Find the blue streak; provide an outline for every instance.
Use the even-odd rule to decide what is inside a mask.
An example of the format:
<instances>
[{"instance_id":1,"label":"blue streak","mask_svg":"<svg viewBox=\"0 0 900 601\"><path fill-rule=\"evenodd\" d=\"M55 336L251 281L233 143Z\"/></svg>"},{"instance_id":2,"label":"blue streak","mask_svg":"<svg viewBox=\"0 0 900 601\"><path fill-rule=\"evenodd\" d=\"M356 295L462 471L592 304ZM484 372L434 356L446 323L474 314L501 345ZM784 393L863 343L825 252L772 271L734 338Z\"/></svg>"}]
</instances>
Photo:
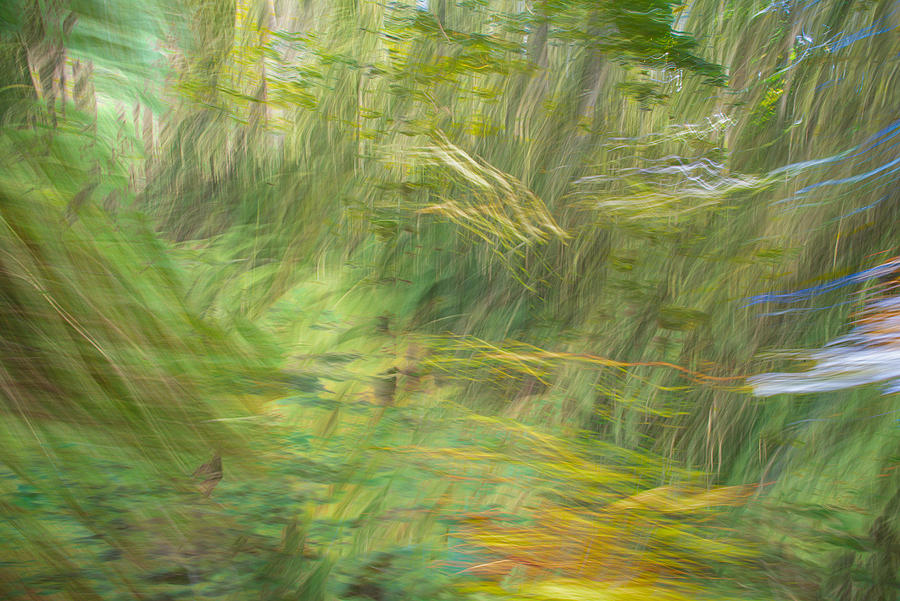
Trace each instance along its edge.
<instances>
[{"instance_id":1,"label":"blue streak","mask_svg":"<svg viewBox=\"0 0 900 601\"><path fill-rule=\"evenodd\" d=\"M789 303L796 302L826 293L853 284L862 283L868 280L893 273L900 268L900 260L893 260L884 264L858 272L815 286L792 292L771 293L749 297L744 307L768 302L783 303Z\"/></svg>"}]
</instances>

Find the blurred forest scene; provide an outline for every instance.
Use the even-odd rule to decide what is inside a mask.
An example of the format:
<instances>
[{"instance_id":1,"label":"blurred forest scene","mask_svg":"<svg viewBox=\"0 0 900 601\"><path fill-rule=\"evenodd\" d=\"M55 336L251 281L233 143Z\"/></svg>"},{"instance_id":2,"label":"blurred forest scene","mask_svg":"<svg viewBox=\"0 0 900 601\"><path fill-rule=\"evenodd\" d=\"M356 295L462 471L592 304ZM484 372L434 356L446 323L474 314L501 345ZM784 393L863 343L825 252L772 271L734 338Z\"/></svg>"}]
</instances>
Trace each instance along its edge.
<instances>
[{"instance_id":1,"label":"blurred forest scene","mask_svg":"<svg viewBox=\"0 0 900 601\"><path fill-rule=\"evenodd\" d=\"M524 601L729 600L898 601L900 593L900 0L3 0L0 17L0 600Z\"/></svg>"}]
</instances>

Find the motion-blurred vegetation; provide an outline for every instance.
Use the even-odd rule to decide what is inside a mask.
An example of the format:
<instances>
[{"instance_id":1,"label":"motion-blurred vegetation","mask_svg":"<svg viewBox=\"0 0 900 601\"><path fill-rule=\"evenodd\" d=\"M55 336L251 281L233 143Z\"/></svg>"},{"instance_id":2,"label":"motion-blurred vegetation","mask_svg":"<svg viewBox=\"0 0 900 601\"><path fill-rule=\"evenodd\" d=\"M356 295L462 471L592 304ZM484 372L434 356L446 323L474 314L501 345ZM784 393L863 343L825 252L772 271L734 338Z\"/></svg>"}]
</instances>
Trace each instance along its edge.
<instances>
[{"instance_id":1,"label":"motion-blurred vegetation","mask_svg":"<svg viewBox=\"0 0 900 601\"><path fill-rule=\"evenodd\" d=\"M0 532L0 596L4 599L528 600L677 599L894 600L900 598L900 367L897 288L900 157L900 2L828 0L405 0L12 0L0 4Z\"/></svg>"}]
</instances>

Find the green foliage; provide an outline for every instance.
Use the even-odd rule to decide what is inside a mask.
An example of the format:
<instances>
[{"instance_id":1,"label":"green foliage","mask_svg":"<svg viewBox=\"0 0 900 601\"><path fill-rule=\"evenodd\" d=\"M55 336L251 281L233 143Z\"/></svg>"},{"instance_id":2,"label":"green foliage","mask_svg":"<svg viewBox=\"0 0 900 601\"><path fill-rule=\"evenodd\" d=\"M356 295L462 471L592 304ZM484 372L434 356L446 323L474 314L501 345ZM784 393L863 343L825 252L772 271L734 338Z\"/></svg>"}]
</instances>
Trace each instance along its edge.
<instances>
[{"instance_id":1,"label":"green foliage","mask_svg":"<svg viewBox=\"0 0 900 601\"><path fill-rule=\"evenodd\" d=\"M751 398L747 375L791 371L852 327L890 338L893 313L877 301L896 297L890 282L831 285L896 255L895 73L897 15L891 2L814 2L791 8L765 2L431 0L426 2L216 0L128 2L22 0L0 7L0 471L1 597L13 599L509 599L890 599L897 596L897 434L894 397L873 388ZM794 305L749 299L779 290L804 292ZM222 478L193 473L213 455L221 458Z\"/></svg>"}]
</instances>

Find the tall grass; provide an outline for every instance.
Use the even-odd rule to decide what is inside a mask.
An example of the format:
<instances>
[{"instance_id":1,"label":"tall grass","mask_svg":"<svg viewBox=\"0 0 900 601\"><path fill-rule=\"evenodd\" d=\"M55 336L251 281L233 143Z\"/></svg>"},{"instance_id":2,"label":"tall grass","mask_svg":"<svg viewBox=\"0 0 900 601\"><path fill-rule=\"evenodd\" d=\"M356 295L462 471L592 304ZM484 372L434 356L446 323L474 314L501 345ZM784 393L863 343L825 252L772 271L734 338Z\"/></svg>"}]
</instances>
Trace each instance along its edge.
<instances>
[{"instance_id":1,"label":"tall grass","mask_svg":"<svg viewBox=\"0 0 900 601\"><path fill-rule=\"evenodd\" d=\"M874 281L855 275L896 254L897 10L892 2L562 2L278 2L243 0L134 5L21 2L3 29L3 195L3 377L8 505L24 561L80 573L55 594L109 597L88 567L68 564L78 537L45 531L49 508L126 554L115 593L150 586L131 570L146 563L160 585L220 596L251 590L267 598L439 598L451 594L532 598L752 596L791 599L888 599L896 595L897 430L892 397L873 387L755 397L748 376L801 370L864 309L877 326L853 330L863 337L889 326L892 313L872 304ZM109 507L78 501L102 476L97 461L111 448L141 468L137 494L120 503L135 517L114 539ZM216 451L224 457L225 477L208 500L197 500L187 476ZM11 596L37 590L5 576ZM225 540L237 541L231 555L212 552ZM168 498L160 514L139 503ZM163 521L175 532L146 538ZM47 493L47 506L22 504ZM216 532L210 514L230 520Z\"/></svg>"}]
</instances>

